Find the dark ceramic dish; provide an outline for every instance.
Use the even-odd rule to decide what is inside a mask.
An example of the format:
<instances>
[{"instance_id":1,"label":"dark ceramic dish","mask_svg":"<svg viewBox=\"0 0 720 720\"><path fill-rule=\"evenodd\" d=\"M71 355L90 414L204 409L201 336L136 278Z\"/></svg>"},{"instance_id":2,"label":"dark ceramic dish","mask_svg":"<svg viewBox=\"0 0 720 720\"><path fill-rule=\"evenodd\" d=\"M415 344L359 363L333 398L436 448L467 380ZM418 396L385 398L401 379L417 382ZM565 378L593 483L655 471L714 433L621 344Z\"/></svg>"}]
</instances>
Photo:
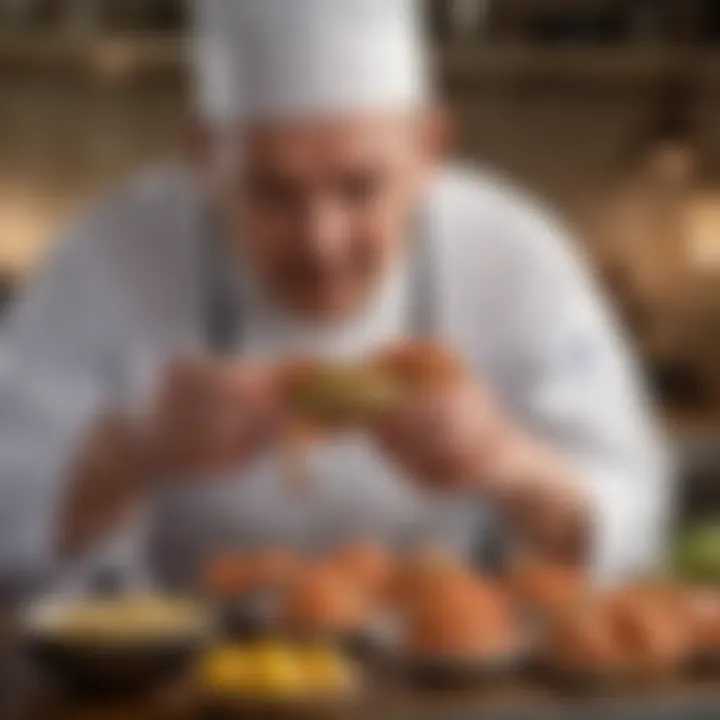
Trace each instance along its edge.
<instances>
[{"instance_id":1,"label":"dark ceramic dish","mask_svg":"<svg viewBox=\"0 0 720 720\"><path fill-rule=\"evenodd\" d=\"M96 696L138 694L144 694L184 674L192 665L198 655L208 644L213 634L213 628L209 618L198 608L197 623L186 624L175 632L164 631L157 634L138 634L119 639L97 638L73 635L63 631L62 626L51 620L70 601L54 600L30 608L23 620L21 635L28 658L35 669L52 684L71 694Z\"/></svg>"}]
</instances>

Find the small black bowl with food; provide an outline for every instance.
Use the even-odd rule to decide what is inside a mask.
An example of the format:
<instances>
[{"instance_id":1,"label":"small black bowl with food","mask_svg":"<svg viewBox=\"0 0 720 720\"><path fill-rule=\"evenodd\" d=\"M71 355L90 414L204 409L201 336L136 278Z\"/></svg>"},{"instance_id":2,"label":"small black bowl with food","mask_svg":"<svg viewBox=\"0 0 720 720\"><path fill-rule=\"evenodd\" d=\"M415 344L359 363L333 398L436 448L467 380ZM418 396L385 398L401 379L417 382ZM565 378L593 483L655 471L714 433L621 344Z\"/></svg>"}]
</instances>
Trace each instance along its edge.
<instances>
[{"instance_id":1,"label":"small black bowl with food","mask_svg":"<svg viewBox=\"0 0 720 720\"><path fill-rule=\"evenodd\" d=\"M69 694L95 697L145 694L184 675L214 635L214 623L205 609L195 601L147 595L122 595L84 598L55 596L44 599L31 605L21 619L20 633L31 665L51 686Z\"/></svg>"}]
</instances>

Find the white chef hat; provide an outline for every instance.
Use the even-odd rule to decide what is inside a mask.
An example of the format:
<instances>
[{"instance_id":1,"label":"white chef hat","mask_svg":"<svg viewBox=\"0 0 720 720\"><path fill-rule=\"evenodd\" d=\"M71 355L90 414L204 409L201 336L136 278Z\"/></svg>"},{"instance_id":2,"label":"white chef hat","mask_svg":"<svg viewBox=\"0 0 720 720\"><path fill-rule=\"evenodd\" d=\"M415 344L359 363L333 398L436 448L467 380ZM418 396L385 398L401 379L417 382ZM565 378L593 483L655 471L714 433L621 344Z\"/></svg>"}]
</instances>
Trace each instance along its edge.
<instances>
[{"instance_id":1,"label":"white chef hat","mask_svg":"<svg viewBox=\"0 0 720 720\"><path fill-rule=\"evenodd\" d=\"M216 124L246 119L299 117L366 109L408 108L421 104L428 96L428 74L426 70L420 7L422 0L194 0L195 20L194 48L198 111L203 118Z\"/></svg>"}]
</instances>

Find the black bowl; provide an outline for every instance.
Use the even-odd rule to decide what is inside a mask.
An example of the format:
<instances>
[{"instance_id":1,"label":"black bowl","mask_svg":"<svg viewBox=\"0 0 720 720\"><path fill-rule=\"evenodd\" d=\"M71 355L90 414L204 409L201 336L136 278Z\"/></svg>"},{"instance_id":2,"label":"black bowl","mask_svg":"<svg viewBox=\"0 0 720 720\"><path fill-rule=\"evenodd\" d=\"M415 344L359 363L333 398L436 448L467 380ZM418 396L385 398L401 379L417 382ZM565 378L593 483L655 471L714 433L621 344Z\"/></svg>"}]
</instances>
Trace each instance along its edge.
<instances>
[{"instance_id":1,"label":"black bowl","mask_svg":"<svg viewBox=\"0 0 720 720\"><path fill-rule=\"evenodd\" d=\"M38 615L30 612L21 631L25 650L32 667L52 685L69 694L95 697L145 694L183 676L193 665L196 659L212 638L211 623L205 618L199 619L197 627L184 629L176 634L165 633L156 637L147 636L129 637L118 640L69 636L36 622Z\"/></svg>"},{"instance_id":2,"label":"black bowl","mask_svg":"<svg viewBox=\"0 0 720 720\"><path fill-rule=\"evenodd\" d=\"M35 639L28 642L28 655L34 667L50 684L71 695L96 697L142 695L183 676L192 665L202 648L200 644L182 641L121 648L71 646L55 639Z\"/></svg>"}]
</instances>

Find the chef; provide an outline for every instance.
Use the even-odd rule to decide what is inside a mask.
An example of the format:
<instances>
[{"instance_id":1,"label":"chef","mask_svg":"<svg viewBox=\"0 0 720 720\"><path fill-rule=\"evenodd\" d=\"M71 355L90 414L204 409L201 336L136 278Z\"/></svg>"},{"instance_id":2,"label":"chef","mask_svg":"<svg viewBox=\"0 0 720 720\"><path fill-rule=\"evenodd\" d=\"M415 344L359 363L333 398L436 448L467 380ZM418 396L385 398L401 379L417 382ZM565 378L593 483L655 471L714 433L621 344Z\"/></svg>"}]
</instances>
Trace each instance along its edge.
<instances>
[{"instance_id":1,"label":"chef","mask_svg":"<svg viewBox=\"0 0 720 720\"><path fill-rule=\"evenodd\" d=\"M649 569L659 557L671 499L669 480L631 359L585 268L560 224L501 180L445 162L445 121L433 94L415 0L205 0L197 3L194 42L197 123L189 134L187 162L154 171L98 205L76 223L23 292L1 327L0 352L0 568L5 578L30 570L51 576L114 556L171 583L188 583L207 554L229 547L269 543L311 550L363 536L398 544L431 540L472 555L495 533L538 555L582 561L600 579ZM471 379L412 399L365 434L345 436L314 448L307 460L312 480L311 492L290 488L276 449L282 412L268 376L268 362L298 355L356 359L403 337L426 337L454 348L471 371Z\"/></svg>"}]
</instances>

